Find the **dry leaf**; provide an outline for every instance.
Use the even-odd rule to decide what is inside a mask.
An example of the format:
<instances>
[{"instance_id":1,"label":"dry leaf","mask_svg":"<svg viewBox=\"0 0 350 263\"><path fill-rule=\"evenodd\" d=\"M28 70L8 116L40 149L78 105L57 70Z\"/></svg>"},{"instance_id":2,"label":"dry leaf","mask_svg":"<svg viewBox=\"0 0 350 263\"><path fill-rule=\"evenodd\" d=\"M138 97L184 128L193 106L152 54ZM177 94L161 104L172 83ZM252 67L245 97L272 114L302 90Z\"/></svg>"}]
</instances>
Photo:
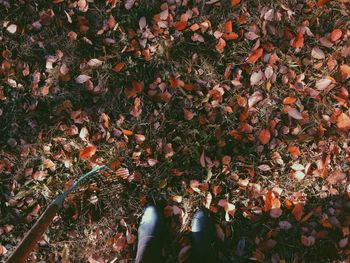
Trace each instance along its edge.
<instances>
[{"instance_id":1,"label":"dry leaf","mask_svg":"<svg viewBox=\"0 0 350 263\"><path fill-rule=\"evenodd\" d=\"M259 49L254 50L248 57L246 61L249 63L255 63L261 56L262 58L263 53L263 49L261 48L257 48Z\"/></svg>"},{"instance_id":2,"label":"dry leaf","mask_svg":"<svg viewBox=\"0 0 350 263\"><path fill-rule=\"evenodd\" d=\"M342 35L342 31L339 29L335 29L331 32L330 36L330 40L333 42L335 42L340 39Z\"/></svg>"},{"instance_id":3,"label":"dry leaf","mask_svg":"<svg viewBox=\"0 0 350 263\"><path fill-rule=\"evenodd\" d=\"M89 146L81 150L80 149L80 153L79 155L81 159L88 159L92 157L92 156L96 153L97 147L92 145L90 146Z\"/></svg>"},{"instance_id":4,"label":"dry leaf","mask_svg":"<svg viewBox=\"0 0 350 263\"><path fill-rule=\"evenodd\" d=\"M130 10L133 6L135 4L135 0L125 0L124 5L125 9Z\"/></svg>"},{"instance_id":5,"label":"dry leaf","mask_svg":"<svg viewBox=\"0 0 350 263\"><path fill-rule=\"evenodd\" d=\"M303 118L302 114L296 109L295 108L292 108L288 109L288 115L293 118L297 120L302 120Z\"/></svg>"},{"instance_id":6,"label":"dry leaf","mask_svg":"<svg viewBox=\"0 0 350 263\"><path fill-rule=\"evenodd\" d=\"M316 89L322 91L326 89L332 82L331 80L327 78L328 79L321 79L316 82Z\"/></svg>"},{"instance_id":7,"label":"dry leaf","mask_svg":"<svg viewBox=\"0 0 350 263\"><path fill-rule=\"evenodd\" d=\"M268 129L264 129L260 131L259 136L259 140L263 145L268 144L271 138L271 135L269 130Z\"/></svg>"},{"instance_id":8,"label":"dry leaf","mask_svg":"<svg viewBox=\"0 0 350 263\"><path fill-rule=\"evenodd\" d=\"M311 52L312 57L316 59L323 59L325 58L325 54L324 53L320 48L316 47L314 47Z\"/></svg>"},{"instance_id":9,"label":"dry leaf","mask_svg":"<svg viewBox=\"0 0 350 263\"><path fill-rule=\"evenodd\" d=\"M13 34L16 33L17 29L17 25L13 24L10 24L6 29L9 33Z\"/></svg>"},{"instance_id":10,"label":"dry leaf","mask_svg":"<svg viewBox=\"0 0 350 263\"><path fill-rule=\"evenodd\" d=\"M79 75L75 80L77 83L82 84L89 80L90 78L91 80L91 77L86 75Z\"/></svg>"},{"instance_id":11,"label":"dry leaf","mask_svg":"<svg viewBox=\"0 0 350 263\"><path fill-rule=\"evenodd\" d=\"M291 45L291 46L295 48L299 48L303 47L304 43L304 36L303 34L299 32L300 33L297 33L296 37L292 40Z\"/></svg>"},{"instance_id":12,"label":"dry leaf","mask_svg":"<svg viewBox=\"0 0 350 263\"><path fill-rule=\"evenodd\" d=\"M94 59L90 59L87 64L91 67L98 67L102 65L103 61L99 60L100 59L92 58Z\"/></svg>"}]
</instances>

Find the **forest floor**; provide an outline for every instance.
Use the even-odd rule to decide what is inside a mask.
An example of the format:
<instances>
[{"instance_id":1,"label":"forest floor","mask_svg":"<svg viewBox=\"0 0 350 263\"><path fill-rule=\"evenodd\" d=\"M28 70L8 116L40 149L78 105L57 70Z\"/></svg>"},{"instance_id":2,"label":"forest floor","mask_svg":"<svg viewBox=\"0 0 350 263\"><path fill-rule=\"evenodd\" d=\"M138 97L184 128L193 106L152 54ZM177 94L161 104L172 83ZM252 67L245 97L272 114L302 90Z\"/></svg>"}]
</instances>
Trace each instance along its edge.
<instances>
[{"instance_id":1,"label":"forest floor","mask_svg":"<svg viewBox=\"0 0 350 263\"><path fill-rule=\"evenodd\" d=\"M190 253L190 218L198 208L208 208L215 219L219 262L344 262L350 258L350 169L350 123L349 100L350 68L350 0L279 0L275 1L221 0L77 0L0 0L0 260L5 260L52 200L82 175L98 164L113 162L113 170L85 184L69 197L32 254L30 262L132 262L136 251L138 223L146 202L153 201L162 207L169 231L163 250L167 262L184 262Z\"/></svg>"}]
</instances>

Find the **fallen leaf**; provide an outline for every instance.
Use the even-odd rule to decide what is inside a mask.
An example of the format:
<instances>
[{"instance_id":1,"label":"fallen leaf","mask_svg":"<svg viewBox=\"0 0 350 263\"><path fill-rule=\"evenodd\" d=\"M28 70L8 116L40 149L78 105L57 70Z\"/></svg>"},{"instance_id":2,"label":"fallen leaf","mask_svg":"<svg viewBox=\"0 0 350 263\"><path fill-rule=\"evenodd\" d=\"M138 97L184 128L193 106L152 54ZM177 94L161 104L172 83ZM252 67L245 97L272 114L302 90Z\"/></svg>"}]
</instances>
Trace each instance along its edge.
<instances>
[{"instance_id":1,"label":"fallen leaf","mask_svg":"<svg viewBox=\"0 0 350 263\"><path fill-rule=\"evenodd\" d=\"M292 108L288 109L288 115L293 118L297 120L302 120L303 118L302 114L296 109L295 108Z\"/></svg>"},{"instance_id":2,"label":"fallen leaf","mask_svg":"<svg viewBox=\"0 0 350 263\"><path fill-rule=\"evenodd\" d=\"M268 129L264 129L260 131L259 136L259 141L264 145L268 144L271 138L271 135L269 130Z\"/></svg>"},{"instance_id":3,"label":"fallen leaf","mask_svg":"<svg viewBox=\"0 0 350 263\"><path fill-rule=\"evenodd\" d=\"M17 29L17 25L13 24L10 24L6 29L9 33L13 34L16 33Z\"/></svg>"},{"instance_id":4,"label":"fallen leaf","mask_svg":"<svg viewBox=\"0 0 350 263\"><path fill-rule=\"evenodd\" d=\"M296 146L289 146L288 148L288 152L295 158L299 157L301 153L300 152L299 148Z\"/></svg>"},{"instance_id":5,"label":"fallen leaf","mask_svg":"<svg viewBox=\"0 0 350 263\"><path fill-rule=\"evenodd\" d=\"M242 1L240 0L231 0L231 5L235 6L236 5L237 5Z\"/></svg>"},{"instance_id":6,"label":"fallen leaf","mask_svg":"<svg viewBox=\"0 0 350 263\"><path fill-rule=\"evenodd\" d=\"M335 29L331 32L330 36L330 40L333 42L335 42L340 39L342 35L342 31L339 29Z\"/></svg>"},{"instance_id":7,"label":"fallen leaf","mask_svg":"<svg viewBox=\"0 0 350 263\"><path fill-rule=\"evenodd\" d=\"M233 21L229 20L225 23L225 29L226 33L231 33L233 31L232 26L232 22Z\"/></svg>"},{"instance_id":8,"label":"fallen leaf","mask_svg":"<svg viewBox=\"0 0 350 263\"><path fill-rule=\"evenodd\" d=\"M263 49L261 48L257 48L259 49L254 50L248 57L246 61L249 63L251 63L251 64L256 62L261 56L262 58L263 53Z\"/></svg>"},{"instance_id":9,"label":"fallen leaf","mask_svg":"<svg viewBox=\"0 0 350 263\"><path fill-rule=\"evenodd\" d=\"M338 170L333 171L329 176L328 176L326 180L332 185L334 184L341 183L346 179L346 174Z\"/></svg>"},{"instance_id":10,"label":"fallen leaf","mask_svg":"<svg viewBox=\"0 0 350 263\"><path fill-rule=\"evenodd\" d=\"M337 121L337 126L340 130L344 131L348 131L350 128L350 118L347 114L343 113L342 113L338 116Z\"/></svg>"},{"instance_id":11,"label":"fallen leaf","mask_svg":"<svg viewBox=\"0 0 350 263\"><path fill-rule=\"evenodd\" d=\"M316 59L320 59L320 60L325 58L325 54L324 53L320 48L316 47L314 47L311 52L311 56Z\"/></svg>"},{"instance_id":12,"label":"fallen leaf","mask_svg":"<svg viewBox=\"0 0 350 263\"><path fill-rule=\"evenodd\" d=\"M346 64L343 64L339 67L342 79L345 80L350 77L350 66Z\"/></svg>"},{"instance_id":13,"label":"fallen leaf","mask_svg":"<svg viewBox=\"0 0 350 263\"><path fill-rule=\"evenodd\" d=\"M80 149L80 153L79 155L81 159L88 159L93 156L96 153L97 147L92 145L90 146L89 146L81 150Z\"/></svg>"},{"instance_id":14,"label":"fallen leaf","mask_svg":"<svg viewBox=\"0 0 350 263\"><path fill-rule=\"evenodd\" d=\"M86 82L87 80L91 79L91 77L87 75L79 75L75 80L77 83L82 84Z\"/></svg>"},{"instance_id":15,"label":"fallen leaf","mask_svg":"<svg viewBox=\"0 0 350 263\"><path fill-rule=\"evenodd\" d=\"M300 221L302 219L303 213L303 207L302 203L297 203L294 207L292 211L292 213L297 221Z\"/></svg>"},{"instance_id":16,"label":"fallen leaf","mask_svg":"<svg viewBox=\"0 0 350 263\"><path fill-rule=\"evenodd\" d=\"M176 21L174 26L175 30L181 31L185 29L187 27L187 23L189 22L186 21Z\"/></svg>"},{"instance_id":17,"label":"fallen leaf","mask_svg":"<svg viewBox=\"0 0 350 263\"><path fill-rule=\"evenodd\" d=\"M327 78L328 79L321 79L316 82L316 89L322 91L326 89L332 82L331 80Z\"/></svg>"},{"instance_id":18,"label":"fallen leaf","mask_svg":"<svg viewBox=\"0 0 350 263\"><path fill-rule=\"evenodd\" d=\"M294 104L295 103L297 99L294 97L287 97L283 99L283 104L287 105Z\"/></svg>"},{"instance_id":19,"label":"fallen leaf","mask_svg":"<svg viewBox=\"0 0 350 263\"><path fill-rule=\"evenodd\" d=\"M101 66L103 63L104 62L98 59L94 58L92 59L90 59L87 64L91 67L95 67L93 68Z\"/></svg>"},{"instance_id":20,"label":"fallen leaf","mask_svg":"<svg viewBox=\"0 0 350 263\"><path fill-rule=\"evenodd\" d=\"M295 38L293 39L291 43L292 47L296 48L300 48L303 47L304 43L304 35L302 33L298 32Z\"/></svg>"},{"instance_id":21,"label":"fallen leaf","mask_svg":"<svg viewBox=\"0 0 350 263\"><path fill-rule=\"evenodd\" d=\"M224 52L224 49L226 45L226 41L222 38L219 38L218 42L216 46L217 51L220 53Z\"/></svg>"},{"instance_id":22,"label":"fallen leaf","mask_svg":"<svg viewBox=\"0 0 350 263\"><path fill-rule=\"evenodd\" d=\"M125 9L130 10L133 6L135 4L135 0L125 0L125 1L124 5Z\"/></svg>"},{"instance_id":23,"label":"fallen leaf","mask_svg":"<svg viewBox=\"0 0 350 263\"><path fill-rule=\"evenodd\" d=\"M124 68L125 64L123 63L119 63L114 67L114 71L118 73L119 72Z\"/></svg>"}]
</instances>

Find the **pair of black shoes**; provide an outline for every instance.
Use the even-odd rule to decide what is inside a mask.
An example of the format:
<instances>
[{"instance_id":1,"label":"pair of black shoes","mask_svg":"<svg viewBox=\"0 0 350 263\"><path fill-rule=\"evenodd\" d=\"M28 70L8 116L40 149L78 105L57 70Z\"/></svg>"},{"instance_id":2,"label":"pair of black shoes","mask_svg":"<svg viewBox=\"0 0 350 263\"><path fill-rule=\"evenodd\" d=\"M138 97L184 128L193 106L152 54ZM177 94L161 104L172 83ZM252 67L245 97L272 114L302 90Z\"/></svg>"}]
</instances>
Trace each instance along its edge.
<instances>
[{"instance_id":1,"label":"pair of black shoes","mask_svg":"<svg viewBox=\"0 0 350 263\"><path fill-rule=\"evenodd\" d=\"M164 227L162 215L158 208L153 205L148 205L145 209L138 231L138 240L137 253L135 263L154 263L163 262L161 253L162 241L162 237L164 233ZM191 223L191 239L192 243L191 254L187 262L192 263L209 263L214 262L214 258L213 251L211 247L213 239L213 224L208 214L204 210L200 210L195 213Z\"/></svg>"}]
</instances>

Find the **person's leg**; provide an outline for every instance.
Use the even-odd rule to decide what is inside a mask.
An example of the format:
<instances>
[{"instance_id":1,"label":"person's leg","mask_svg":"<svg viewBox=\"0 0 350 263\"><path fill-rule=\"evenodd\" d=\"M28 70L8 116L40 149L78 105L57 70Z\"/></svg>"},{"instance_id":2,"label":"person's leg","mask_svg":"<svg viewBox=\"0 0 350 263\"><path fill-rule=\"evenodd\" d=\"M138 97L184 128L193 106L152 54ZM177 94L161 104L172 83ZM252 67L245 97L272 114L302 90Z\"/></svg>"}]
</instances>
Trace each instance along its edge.
<instances>
[{"instance_id":1,"label":"person's leg","mask_svg":"<svg viewBox=\"0 0 350 263\"><path fill-rule=\"evenodd\" d=\"M148 205L145 210L143 215L141 221L138 231L138 238L137 253L135 261L137 263L162 263L161 254L161 242L163 231L163 220L160 212L158 208L153 205Z\"/></svg>"},{"instance_id":2,"label":"person's leg","mask_svg":"<svg viewBox=\"0 0 350 263\"><path fill-rule=\"evenodd\" d=\"M211 263L215 262L215 252L212 247L213 238L214 234L214 226L212 221L208 214L202 210L198 210L195 214L192 220L191 227L192 249L191 255L189 261L191 263Z\"/></svg>"}]
</instances>

